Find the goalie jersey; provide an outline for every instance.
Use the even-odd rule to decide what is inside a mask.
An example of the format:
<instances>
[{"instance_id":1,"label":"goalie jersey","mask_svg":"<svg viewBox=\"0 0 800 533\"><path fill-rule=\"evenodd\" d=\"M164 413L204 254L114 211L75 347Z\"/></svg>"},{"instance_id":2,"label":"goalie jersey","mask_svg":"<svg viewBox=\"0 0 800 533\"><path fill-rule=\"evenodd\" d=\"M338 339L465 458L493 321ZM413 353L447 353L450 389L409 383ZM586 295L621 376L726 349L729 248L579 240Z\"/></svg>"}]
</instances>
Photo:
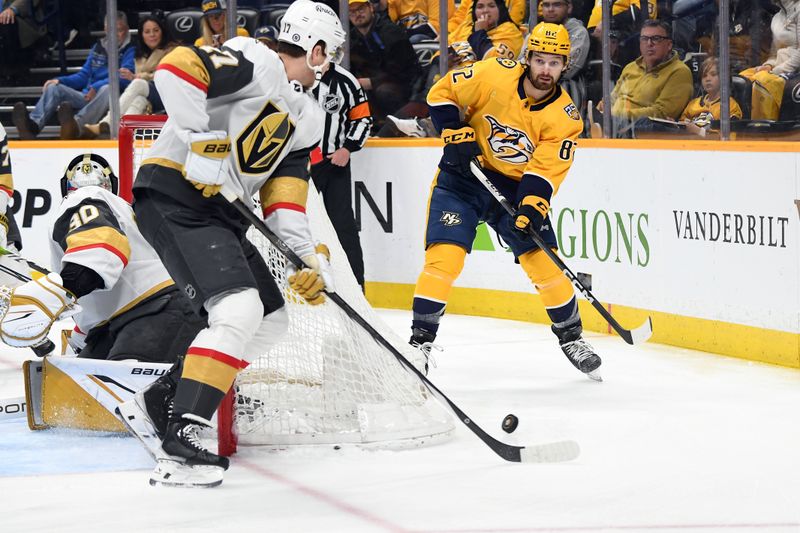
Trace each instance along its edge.
<instances>
[{"instance_id":1,"label":"goalie jersey","mask_svg":"<svg viewBox=\"0 0 800 533\"><path fill-rule=\"evenodd\" d=\"M89 268L99 275L105 286L78 299L83 311L73 317L80 332L88 333L92 328L133 308L139 303L164 290L173 288L173 282L156 253L140 233L135 222L132 208L127 202L101 187L84 186L69 194L61 204L51 235L51 263L54 271L61 272L66 263L73 263Z\"/></svg>"},{"instance_id":2,"label":"goalie jersey","mask_svg":"<svg viewBox=\"0 0 800 533\"><path fill-rule=\"evenodd\" d=\"M432 86L427 98L433 120L438 129L465 121L474 129L482 155L482 164L490 176L495 173L519 182L517 200L527 195L536 195L549 201L565 178L572 163L578 136L583 128L582 119L570 96L557 85L540 102L526 96L523 83L527 73L526 66L509 59L497 58L480 61L468 67L451 71Z\"/></svg>"},{"instance_id":3,"label":"goalie jersey","mask_svg":"<svg viewBox=\"0 0 800 533\"><path fill-rule=\"evenodd\" d=\"M155 82L169 117L143 164L157 164L182 171L187 155L189 133L222 130L227 132L232 144L229 159L231 171L224 185L247 203L270 177L296 177L307 180L309 155L321 139L324 113L310 94L306 93L299 83L289 82L282 62L276 53L254 40L246 37L229 39L221 49L207 47L178 47L162 59L155 74ZM140 172L134 187L152 187L170 196L170 183L160 183L156 176L144 176Z\"/></svg>"}]
</instances>

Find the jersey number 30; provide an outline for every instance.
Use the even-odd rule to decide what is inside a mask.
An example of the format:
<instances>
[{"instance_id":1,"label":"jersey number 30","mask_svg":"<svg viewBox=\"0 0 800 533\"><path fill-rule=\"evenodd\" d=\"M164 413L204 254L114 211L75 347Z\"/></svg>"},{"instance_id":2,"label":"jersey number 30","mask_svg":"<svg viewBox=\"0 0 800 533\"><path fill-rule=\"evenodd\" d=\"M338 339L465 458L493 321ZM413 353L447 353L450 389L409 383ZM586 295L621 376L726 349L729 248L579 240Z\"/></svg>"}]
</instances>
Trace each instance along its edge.
<instances>
[{"instance_id":1,"label":"jersey number 30","mask_svg":"<svg viewBox=\"0 0 800 533\"><path fill-rule=\"evenodd\" d=\"M99 217L99 211L94 205L83 205L72 216L70 219L70 230L74 230L87 223Z\"/></svg>"}]
</instances>

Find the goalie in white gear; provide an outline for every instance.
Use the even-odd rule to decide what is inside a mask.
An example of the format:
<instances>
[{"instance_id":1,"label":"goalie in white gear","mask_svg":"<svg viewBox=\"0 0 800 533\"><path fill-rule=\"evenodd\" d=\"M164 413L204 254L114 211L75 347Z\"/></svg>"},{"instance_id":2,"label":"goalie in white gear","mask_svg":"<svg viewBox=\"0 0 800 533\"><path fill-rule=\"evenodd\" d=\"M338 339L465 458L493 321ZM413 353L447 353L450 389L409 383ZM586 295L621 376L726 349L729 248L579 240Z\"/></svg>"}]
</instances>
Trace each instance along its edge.
<instances>
[{"instance_id":1,"label":"goalie in white gear","mask_svg":"<svg viewBox=\"0 0 800 533\"><path fill-rule=\"evenodd\" d=\"M43 340L54 320L72 315L76 325L67 341L79 357L112 360L134 359L151 362L177 362L195 336L205 325L205 321L196 314L169 276L155 252L138 231L130 205L116 195L117 179L106 160L97 154L85 153L76 157L69 163L61 180L63 199L50 232L51 259L53 271L44 278L31 281L13 290L10 308L0 324L0 334L5 343L14 346L29 346Z\"/></svg>"},{"instance_id":2,"label":"goalie in white gear","mask_svg":"<svg viewBox=\"0 0 800 533\"><path fill-rule=\"evenodd\" d=\"M323 288L332 289L327 259L315 249L305 213L311 151L320 141L325 116L309 91L317 82L326 63L339 59L345 36L335 12L323 4L300 0L291 4L282 20L277 53L252 38L237 37L227 41L220 49L205 47L179 47L162 59L154 78L169 118L138 172L134 185L134 207L142 234L154 246L172 277L190 299L195 309L208 316L209 327L200 332L189 348L168 421L143 391L119 409L123 420L134 434L147 442L140 428L152 425L163 438L150 484L181 486L214 486L220 484L229 460L205 449L196 436L201 428L210 426L210 419L241 369L279 340L289 326L282 296L261 255L245 236L249 225L218 192L223 189L255 207L252 197L258 193L265 221L309 267L288 277L291 285L312 304L324 301Z\"/></svg>"}]
</instances>

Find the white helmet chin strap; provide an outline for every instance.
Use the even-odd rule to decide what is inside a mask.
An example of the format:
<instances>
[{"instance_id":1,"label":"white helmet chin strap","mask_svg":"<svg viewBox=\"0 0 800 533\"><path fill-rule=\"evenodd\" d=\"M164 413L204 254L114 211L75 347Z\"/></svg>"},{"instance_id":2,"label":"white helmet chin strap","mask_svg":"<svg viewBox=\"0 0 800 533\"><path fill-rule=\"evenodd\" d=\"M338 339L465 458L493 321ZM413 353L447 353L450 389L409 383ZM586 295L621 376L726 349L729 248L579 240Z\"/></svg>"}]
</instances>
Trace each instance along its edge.
<instances>
[{"instance_id":1,"label":"white helmet chin strap","mask_svg":"<svg viewBox=\"0 0 800 533\"><path fill-rule=\"evenodd\" d=\"M307 65L314 73L315 80L313 84L309 90L314 90L318 85L324 73L326 68L330 62L330 60L327 56L323 64L318 66L312 66L311 61L312 54L313 48L307 52L306 57L306 61Z\"/></svg>"}]
</instances>

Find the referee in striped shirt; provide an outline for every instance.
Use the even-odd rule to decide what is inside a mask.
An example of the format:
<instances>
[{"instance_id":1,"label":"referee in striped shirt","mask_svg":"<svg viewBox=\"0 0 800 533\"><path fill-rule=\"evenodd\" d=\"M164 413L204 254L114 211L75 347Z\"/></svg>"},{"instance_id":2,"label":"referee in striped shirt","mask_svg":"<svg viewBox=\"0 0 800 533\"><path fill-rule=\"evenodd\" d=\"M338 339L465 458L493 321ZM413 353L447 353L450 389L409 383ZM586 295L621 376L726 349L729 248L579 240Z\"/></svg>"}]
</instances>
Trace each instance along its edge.
<instances>
[{"instance_id":1,"label":"referee in striped shirt","mask_svg":"<svg viewBox=\"0 0 800 533\"><path fill-rule=\"evenodd\" d=\"M355 77L338 64L331 63L313 93L326 114L324 132L320 146L312 155L311 173L313 182L322 195L326 210L348 259L356 279L363 290L364 284L364 273L363 256L352 206L352 190L350 166L350 154L362 148L368 136L373 122L366 96Z\"/></svg>"}]
</instances>

